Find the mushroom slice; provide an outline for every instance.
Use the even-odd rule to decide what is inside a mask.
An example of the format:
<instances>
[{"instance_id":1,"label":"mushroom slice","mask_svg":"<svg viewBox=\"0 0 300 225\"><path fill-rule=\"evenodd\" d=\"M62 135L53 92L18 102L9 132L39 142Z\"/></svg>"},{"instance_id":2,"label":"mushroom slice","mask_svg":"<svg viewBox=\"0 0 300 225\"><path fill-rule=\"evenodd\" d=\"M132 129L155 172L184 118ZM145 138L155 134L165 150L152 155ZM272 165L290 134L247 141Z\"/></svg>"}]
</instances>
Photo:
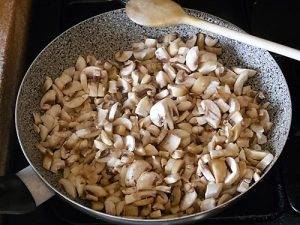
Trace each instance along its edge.
<instances>
[{"instance_id":1,"label":"mushroom slice","mask_svg":"<svg viewBox=\"0 0 300 225\"><path fill-rule=\"evenodd\" d=\"M270 153L266 155L256 166L259 170L264 171L269 164L273 161L274 156Z\"/></svg>"},{"instance_id":2,"label":"mushroom slice","mask_svg":"<svg viewBox=\"0 0 300 225\"><path fill-rule=\"evenodd\" d=\"M205 113L205 118L208 123L214 128L217 129L220 123L221 119L221 113L219 108L212 100L206 99L208 100L202 100L200 104Z\"/></svg>"},{"instance_id":3,"label":"mushroom slice","mask_svg":"<svg viewBox=\"0 0 300 225\"><path fill-rule=\"evenodd\" d=\"M192 47L187 53L186 58L186 64L191 71L193 71L197 70L198 66L199 51L198 46L196 46Z\"/></svg>"},{"instance_id":4,"label":"mushroom slice","mask_svg":"<svg viewBox=\"0 0 300 225\"><path fill-rule=\"evenodd\" d=\"M132 123L129 119L124 117L119 117L121 118L117 118L113 123L114 126L118 126L121 125L125 127L129 130L133 129L132 128Z\"/></svg>"},{"instance_id":5,"label":"mushroom slice","mask_svg":"<svg viewBox=\"0 0 300 225\"><path fill-rule=\"evenodd\" d=\"M241 193L242 193L246 192L249 188L251 181L252 180L247 179L243 179L239 184L237 188L237 191Z\"/></svg>"},{"instance_id":6,"label":"mushroom slice","mask_svg":"<svg viewBox=\"0 0 300 225\"><path fill-rule=\"evenodd\" d=\"M219 87L220 83L219 81L211 81L210 84L209 84L204 92L203 96L202 97L203 99L207 99L211 97L211 96L217 92L217 88Z\"/></svg>"},{"instance_id":7,"label":"mushroom slice","mask_svg":"<svg viewBox=\"0 0 300 225\"><path fill-rule=\"evenodd\" d=\"M163 71L159 71L156 75L155 77L156 81L156 82L160 87L161 88L165 87L166 86L170 83L171 83L171 80L167 73L166 73Z\"/></svg>"},{"instance_id":8,"label":"mushroom slice","mask_svg":"<svg viewBox=\"0 0 300 225\"><path fill-rule=\"evenodd\" d=\"M212 47L216 45L218 41L218 40L213 38L209 36L206 36L204 42L205 40L205 43L207 46Z\"/></svg>"},{"instance_id":9,"label":"mushroom slice","mask_svg":"<svg viewBox=\"0 0 300 225\"><path fill-rule=\"evenodd\" d=\"M222 112L223 113L227 112L230 108L230 106L225 102L223 98L220 98L214 101L218 106Z\"/></svg>"},{"instance_id":10,"label":"mushroom slice","mask_svg":"<svg viewBox=\"0 0 300 225\"><path fill-rule=\"evenodd\" d=\"M131 91L131 86L129 82L125 79L121 78L118 78L118 82L117 80L118 86L122 87L122 93L127 93Z\"/></svg>"},{"instance_id":11,"label":"mushroom slice","mask_svg":"<svg viewBox=\"0 0 300 225\"><path fill-rule=\"evenodd\" d=\"M167 176L164 178L164 181L168 184L173 184L177 182L179 179L180 181L180 175L178 174L171 174Z\"/></svg>"},{"instance_id":12,"label":"mushroom slice","mask_svg":"<svg viewBox=\"0 0 300 225\"><path fill-rule=\"evenodd\" d=\"M243 120L243 118L240 112L238 111L236 111L230 115L229 120L233 122L234 124L235 125L241 123Z\"/></svg>"},{"instance_id":13,"label":"mushroom slice","mask_svg":"<svg viewBox=\"0 0 300 225\"><path fill-rule=\"evenodd\" d=\"M257 71L252 69L247 69L243 68L233 67L232 69L234 72L238 74L247 73L248 77L252 77L257 74Z\"/></svg>"},{"instance_id":14,"label":"mushroom slice","mask_svg":"<svg viewBox=\"0 0 300 225\"><path fill-rule=\"evenodd\" d=\"M103 143L109 146L112 146L113 144L113 143L106 132L103 130L102 129L100 136L101 139ZM78 133L77 135L79 136Z\"/></svg>"},{"instance_id":15,"label":"mushroom slice","mask_svg":"<svg viewBox=\"0 0 300 225\"><path fill-rule=\"evenodd\" d=\"M109 111L108 118L109 121L113 121L118 111L118 106L119 108L120 104L121 103L118 102L114 103L111 107Z\"/></svg>"},{"instance_id":16,"label":"mushroom slice","mask_svg":"<svg viewBox=\"0 0 300 225\"><path fill-rule=\"evenodd\" d=\"M180 169L181 169L184 163L185 162L181 159L176 159L170 158L167 162L166 166L165 167L165 172L168 174L178 174Z\"/></svg>"},{"instance_id":17,"label":"mushroom slice","mask_svg":"<svg viewBox=\"0 0 300 225\"><path fill-rule=\"evenodd\" d=\"M207 185L206 189L205 196L206 199L211 198L218 198L219 195L222 190L222 183L209 182Z\"/></svg>"},{"instance_id":18,"label":"mushroom slice","mask_svg":"<svg viewBox=\"0 0 300 225\"><path fill-rule=\"evenodd\" d=\"M197 35L197 39L196 43L200 50L201 48L201 50L204 49L205 42L205 38L204 34L200 33L198 34Z\"/></svg>"},{"instance_id":19,"label":"mushroom slice","mask_svg":"<svg viewBox=\"0 0 300 225\"><path fill-rule=\"evenodd\" d=\"M127 135L125 138L125 146L127 147L128 151L132 151L130 152L134 151L136 146L135 145L135 138L131 135Z\"/></svg>"},{"instance_id":20,"label":"mushroom slice","mask_svg":"<svg viewBox=\"0 0 300 225\"><path fill-rule=\"evenodd\" d=\"M163 69L169 76L169 77L171 80L172 82L176 77L177 75L175 70L171 65L170 63L166 63L163 65Z\"/></svg>"},{"instance_id":21,"label":"mushroom slice","mask_svg":"<svg viewBox=\"0 0 300 225\"><path fill-rule=\"evenodd\" d=\"M200 51L199 54L199 62L215 61L217 61L217 55L213 53L205 51Z\"/></svg>"},{"instance_id":22,"label":"mushroom slice","mask_svg":"<svg viewBox=\"0 0 300 225\"><path fill-rule=\"evenodd\" d=\"M152 105L152 103L150 101L148 96L146 96L140 100L136 107L135 112L138 115L143 117L147 117L149 115Z\"/></svg>"},{"instance_id":23,"label":"mushroom slice","mask_svg":"<svg viewBox=\"0 0 300 225\"><path fill-rule=\"evenodd\" d=\"M97 116L98 122L98 126L103 126L107 116L108 112L108 110L106 109L102 109L102 108L98 106L97 109L97 113L98 111Z\"/></svg>"},{"instance_id":24,"label":"mushroom slice","mask_svg":"<svg viewBox=\"0 0 300 225\"><path fill-rule=\"evenodd\" d=\"M226 163L227 163L231 171L231 173L230 174L226 176L225 181L224 180L225 185L231 185L239 178L240 174L239 167L237 163L234 159L235 158L229 157L226 158Z\"/></svg>"},{"instance_id":25,"label":"mushroom slice","mask_svg":"<svg viewBox=\"0 0 300 225\"><path fill-rule=\"evenodd\" d=\"M117 85L117 81L113 80L111 81L109 81L109 85L108 92L112 94L116 94L118 90Z\"/></svg>"},{"instance_id":26,"label":"mushroom slice","mask_svg":"<svg viewBox=\"0 0 300 225\"><path fill-rule=\"evenodd\" d=\"M218 63L214 61L208 61L206 62L200 63L198 68L198 72L200 72L202 74L207 74L211 72L212 72L217 69L218 65Z\"/></svg>"},{"instance_id":27,"label":"mushroom slice","mask_svg":"<svg viewBox=\"0 0 300 225\"><path fill-rule=\"evenodd\" d=\"M242 73L238 75L237 79L234 85L234 93L237 95L241 95L242 93L243 88L244 84L248 79L249 76L247 72L242 72Z\"/></svg>"},{"instance_id":28,"label":"mushroom slice","mask_svg":"<svg viewBox=\"0 0 300 225\"><path fill-rule=\"evenodd\" d=\"M221 196L218 200L217 206L218 205L220 205L230 200L231 198L232 200L232 195L228 194L229 193L225 193L222 195Z\"/></svg>"},{"instance_id":29,"label":"mushroom slice","mask_svg":"<svg viewBox=\"0 0 300 225\"><path fill-rule=\"evenodd\" d=\"M203 163L202 159L199 159L198 164L197 172L196 172L198 176L202 176L200 175L203 174L205 178L209 181L213 181L214 183L215 179L213 175L209 169L208 166Z\"/></svg>"},{"instance_id":30,"label":"mushroom slice","mask_svg":"<svg viewBox=\"0 0 300 225\"><path fill-rule=\"evenodd\" d=\"M170 98L166 98L160 101L159 101L151 107L150 114L150 118L153 123L157 126L160 127L164 126L165 128L168 127L171 129L174 129L173 114L174 111L177 115L178 113L176 106L176 105L173 100L169 99Z\"/></svg>"},{"instance_id":31,"label":"mushroom slice","mask_svg":"<svg viewBox=\"0 0 300 225\"><path fill-rule=\"evenodd\" d=\"M168 49L169 55L173 57L178 53L179 47L177 42L171 42L169 46L168 45Z\"/></svg>"},{"instance_id":32,"label":"mushroom slice","mask_svg":"<svg viewBox=\"0 0 300 225\"><path fill-rule=\"evenodd\" d=\"M44 92L48 91L51 87L53 83L52 79L48 76L47 77L46 75L45 80L43 87L43 92Z\"/></svg>"},{"instance_id":33,"label":"mushroom slice","mask_svg":"<svg viewBox=\"0 0 300 225\"><path fill-rule=\"evenodd\" d=\"M147 161L143 160L136 160L128 167L126 172L125 181L126 186L135 186L135 183L142 173L151 169L151 166Z\"/></svg>"},{"instance_id":34,"label":"mushroom slice","mask_svg":"<svg viewBox=\"0 0 300 225\"><path fill-rule=\"evenodd\" d=\"M197 36L195 35L194 35L189 38L188 39L186 42L186 47L189 48L193 48L191 47L195 46L197 40Z\"/></svg>"},{"instance_id":35,"label":"mushroom slice","mask_svg":"<svg viewBox=\"0 0 300 225\"><path fill-rule=\"evenodd\" d=\"M169 97L169 93L170 94L168 89L165 89L155 95L156 100L157 99L161 99L160 100L167 97L168 95Z\"/></svg>"},{"instance_id":36,"label":"mushroom slice","mask_svg":"<svg viewBox=\"0 0 300 225\"><path fill-rule=\"evenodd\" d=\"M88 98L89 96L88 94L84 94L84 95L77 97L74 98L70 101L69 102L65 101L64 102L64 106L65 106L72 109L72 108L76 108L83 104Z\"/></svg>"},{"instance_id":37,"label":"mushroom slice","mask_svg":"<svg viewBox=\"0 0 300 225\"><path fill-rule=\"evenodd\" d=\"M197 194L194 188L192 188L192 189L186 192L182 199L180 203L180 208L183 212L184 211L190 207L192 206L196 199L197 198Z\"/></svg>"},{"instance_id":38,"label":"mushroom slice","mask_svg":"<svg viewBox=\"0 0 300 225\"><path fill-rule=\"evenodd\" d=\"M136 185L137 190L151 190L155 186L155 182L158 178L158 174L154 172L143 172L137 180Z\"/></svg>"},{"instance_id":39,"label":"mushroom slice","mask_svg":"<svg viewBox=\"0 0 300 225\"><path fill-rule=\"evenodd\" d=\"M130 204L134 202L138 201L145 198L151 197L155 197L156 193L156 190L143 190L145 191L140 191L127 195L125 195L125 202L126 204Z\"/></svg>"},{"instance_id":40,"label":"mushroom slice","mask_svg":"<svg viewBox=\"0 0 300 225\"><path fill-rule=\"evenodd\" d=\"M70 76L66 73L62 73L62 75L60 77L56 78L54 82L59 89L62 90L66 84L72 81L72 77Z\"/></svg>"},{"instance_id":41,"label":"mushroom slice","mask_svg":"<svg viewBox=\"0 0 300 225\"><path fill-rule=\"evenodd\" d=\"M240 106L239 101L235 98L231 98L229 102L230 109L229 107L229 113L232 113L236 111L240 111Z\"/></svg>"},{"instance_id":42,"label":"mushroom slice","mask_svg":"<svg viewBox=\"0 0 300 225\"><path fill-rule=\"evenodd\" d=\"M150 48L151 47L156 47L157 43L157 40L152 38L146 38L145 41L145 45Z\"/></svg>"},{"instance_id":43,"label":"mushroom slice","mask_svg":"<svg viewBox=\"0 0 300 225\"><path fill-rule=\"evenodd\" d=\"M52 104L55 102L56 96L56 91L52 90L50 90L45 93L45 94L42 98L40 102L40 108L44 110L46 110L50 109Z\"/></svg>"},{"instance_id":44,"label":"mushroom slice","mask_svg":"<svg viewBox=\"0 0 300 225\"><path fill-rule=\"evenodd\" d=\"M133 52L131 51L120 51L115 54L115 59L119 62L124 62L130 59L130 58L133 54Z\"/></svg>"},{"instance_id":45,"label":"mushroom slice","mask_svg":"<svg viewBox=\"0 0 300 225\"><path fill-rule=\"evenodd\" d=\"M200 205L201 211L205 211L210 210L214 208L215 208L216 204L216 200L213 198L209 198L204 200L202 200Z\"/></svg>"},{"instance_id":46,"label":"mushroom slice","mask_svg":"<svg viewBox=\"0 0 300 225\"><path fill-rule=\"evenodd\" d=\"M59 183L63 186L64 190L68 193L71 198L74 199L78 196L77 195L76 189L74 185L70 180L63 178L62 177L59 181Z\"/></svg>"},{"instance_id":47,"label":"mushroom slice","mask_svg":"<svg viewBox=\"0 0 300 225\"><path fill-rule=\"evenodd\" d=\"M78 81L74 81L69 85L71 86L69 86L63 90L62 91L64 95L72 96L73 95L78 91L82 90L82 86L80 82Z\"/></svg>"},{"instance_id":48,"label":"mushroom slice","mask_svg":"<svg viewBox=\"0 0 300 225\"><path fill-rule=\"evenodd\" d=\"M122 77L126 77L128 76L134 71L135 67L136 67L135 62L131 61L127 61L125 64L125 66L120 70L120 74Z\"/></svg>"},{"instance_id":49,"label":"mushroom slice","mask_svg":"<svg viewBox=\"0 0 300 225\"><path fill-rule=\"evenodd\" d=\"M225 161L222 159L212 159L209 164L209 165L211 169L213 174L216 181L216 183L223 183L225 179L227 172L227 167ZM220 150L223 151L225 150Z\"/></svg>"},{"instance_id":50,"label":"mushroom slice","mask_svg":"<svg viewBox=\"0 0 300 225\"><path fill-rule=\"evenodd\" d=\"M172 85L170 84L169 83L168 88L173 97L177 97L184 96L188 93L188 90L184 85L180 84Z\"/></svg>"},{"instance_id":51,"label":"mushroom slice","mask_svg":"<svg viewBox=\"0 0 300 225\"><path fill-rule=\"evenodd\" d=\"M250 157L252 159L257 160L261 160L269 154L268 152L253 150L246 148L244 150L245 153L247 158Z\"/></svg>"},{"instance_id":52,"label":"mushroom slice","mask_svg":"<svg viewBox=\"0 0 300 225\"><path fill-rule=\"evenodd\" d=\"M86 185L85 187L85 191L89 192L90 193L95 196L99 197L103 197L108 195L107 191L102 187L98 185Z\"/></svg>"},{"instance_id":53,"label":"mushroom slice","mask_svg":"<svg viewBox=\"0 0 300 225\"><path fill-rule=\"evenodd\" d=\"M208 86L211 82L212 81L217 81L219 80L215 77L209 76L199 76L195 82L194 83L191 89L192 92L197 94L201 94L206 90Z\"/></svg>"},{"instance_id":54,"label":"mushroom slice","mask_svg":"<svg viewBox=\"0 0 300 225\"><path fill-rule=\"evenodd\" d=\"M179 147L181 140L182 139L178 136L171 133L169 133L158 146L159 150L164 150L170 152L168 153L173 153Z\"/></svg>"},{"instance_id":55,"label":"mushroom slice","mask_svg":"<svg viewBox=\"0 0 300 225\"><path fill-rule=\"evenodd\" d=\"M163 47L158 48L155 52L156 58L161 61L165 62L169 60L170 59L170 55L169 55L167 50Z\"/></svg>"}]
</instances>

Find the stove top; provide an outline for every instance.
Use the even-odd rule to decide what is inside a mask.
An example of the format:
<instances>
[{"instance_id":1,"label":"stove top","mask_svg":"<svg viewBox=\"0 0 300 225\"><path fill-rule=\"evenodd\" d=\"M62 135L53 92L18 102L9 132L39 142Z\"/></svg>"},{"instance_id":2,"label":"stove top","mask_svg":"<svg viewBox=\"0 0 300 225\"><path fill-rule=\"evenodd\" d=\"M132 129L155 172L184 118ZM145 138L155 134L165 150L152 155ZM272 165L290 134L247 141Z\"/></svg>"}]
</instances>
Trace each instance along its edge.
<instances>
[{"instance_id":1,"label":"stove top","mask_svg":"<svg viewBox=\"0 0 300 225\"><path fill-rule=\"evenodd\" d=\"M300 154L296 148L300 133L300 120L294 117L289 138L284 151L277 164L257 187L241 199L234 205L218 215L201 222L202 225L211 224L263 224L271 225L280 224L300 224L300 215L297 214L300 198L298 190L300 190L300 181L295 178L300 177L296 161ZM203 1L188 0L177 1L185 7L210 13L233 23L252 34L291 46L300 49L299 37L300 31L289 32L290 28L298 26L298 12L300 7L295 5L293 0L282 1L278 0L233 0L229 1L217 0ZM33 4L27 51L27 65L24 69L24 72L36 56L50 41L66 29L83 20L100 13L123 7L121 1L85 0L35 0ZM57 197L46 202L33 212L23 215L10 215L4 216L4 224L10 225L27 224L43 225L54 224L58 225L101 224L108 224L108 223L95 219L78 211ZM299 77L300 66L298 62L274 55L285 75L289 85L292 98L294 116L300 109L300 95L298 91L300 87ZM16 172L25 167L27 163L19 147L15 131L11 131L11 143L10 159L8 163L9 172ZM289 22L289 26L283 25Z\"/></svg>"}]
</instances>

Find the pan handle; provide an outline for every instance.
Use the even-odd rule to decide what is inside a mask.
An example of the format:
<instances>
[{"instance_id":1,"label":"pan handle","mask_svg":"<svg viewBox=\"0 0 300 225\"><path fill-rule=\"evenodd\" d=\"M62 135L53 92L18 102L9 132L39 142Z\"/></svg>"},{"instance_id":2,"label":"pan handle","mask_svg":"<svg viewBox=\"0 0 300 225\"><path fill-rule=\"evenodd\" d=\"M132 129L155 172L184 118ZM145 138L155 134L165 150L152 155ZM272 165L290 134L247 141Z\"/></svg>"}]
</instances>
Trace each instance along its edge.
<instances>
[{"instance_id":1,"label":"pan handle","mask_svg":"<svg viewBox=\"0 0 300 225\"><path fill-rule=\"evenodd\" d=\"M38 206L53 196L54 192L48 189L48 188L40 178L36 174L31 166L29 166L15 174L11 175L7 175L0 177L0 214L20 214L29 212L34 210Z\"/></svg>"}]
</instances>

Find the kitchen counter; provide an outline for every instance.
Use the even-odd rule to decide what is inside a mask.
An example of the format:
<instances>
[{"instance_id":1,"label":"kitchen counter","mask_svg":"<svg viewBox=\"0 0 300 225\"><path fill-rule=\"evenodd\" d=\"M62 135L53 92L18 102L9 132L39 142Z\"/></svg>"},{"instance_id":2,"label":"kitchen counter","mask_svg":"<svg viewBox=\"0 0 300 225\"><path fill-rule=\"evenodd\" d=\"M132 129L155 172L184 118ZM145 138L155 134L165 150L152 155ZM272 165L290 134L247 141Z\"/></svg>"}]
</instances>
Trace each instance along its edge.
<instances>
[{"instance_id":1,"label":"kitchen counter","mask_svg":"<svg viewBox=\"0 0 300 225\"><path fill-rule=\"evenodd\" d=\"M31 7L31 0L0 0L0 176L5 173L9 140L9 133L13 128L11 123L14 118L14 103L18 86L21 80L17 78L22 76L18 76L19 73L24 73L23 68L25 48L29 18L29 14Z\"/></svg>"}]
</instances>

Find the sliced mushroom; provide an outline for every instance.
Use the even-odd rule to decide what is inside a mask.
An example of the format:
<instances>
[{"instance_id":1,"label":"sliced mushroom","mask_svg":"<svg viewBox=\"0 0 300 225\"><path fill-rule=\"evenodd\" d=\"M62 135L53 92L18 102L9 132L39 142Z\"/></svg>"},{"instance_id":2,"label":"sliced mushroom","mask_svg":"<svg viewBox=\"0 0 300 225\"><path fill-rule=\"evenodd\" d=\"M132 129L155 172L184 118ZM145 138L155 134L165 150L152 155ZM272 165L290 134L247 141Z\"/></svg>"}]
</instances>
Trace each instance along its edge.
<instances>
[{"instance_id":1,"label":"sliced mushroom","mask_svg":"<svg viewBox=\"0 0 300 225\"><path fill-rule=\"evenodd\" d=\"M43 92L44 92L48 91L51 87L53 83L52 79L48 76L47 77L46 75L45 80L43 87Z\"/></svg>"},{"instance_id":2,"label":"sliced mushroom","mask_svg":"<svg viewBox=\"0 0 300 225\"><path fill-rule=\"evenodd\" d=\"M127 65L120 70L120 75L124 77L129 76L134 70L136 65L135 64L133 61L126 61L128 62L124 65Z\"/></svg>"},{"instance_id":3,"label":"sliced mushroom","mask_svg":"<svg viewBox=\"0 0 300 225\"><path fill-rule=\"evenodd\" d=\"M193 189L189 191L185 193L185 194L182 199L180 203L180 209L183 211L187 209L192 206L195 201L197 197L197 194L195 190Z\"/></svg>"},{"instance_id":4,"label":"sliced mushroom","mask_svg":"<svg viewBox=\"0 0 300 225\"><path fill-rule=\"evenodd\" d=\"M167 135L159 145L159 149L162 150L169 151L167 152L172 153L179 147L181 140L181 138L176 135L170 133L170 134Z\"/></svg>"},{"instance_id":5,"label":"sliced mushroom","mask_svg":"<svg viewBox=\"0 0 300 225\"><path fill-rule=\"evenodd\" d=\"M196 46L192 47L187 53L186 58L186 64L191 71L193 71L197 70L198 66L199 51L198 46Z\"/></svg>"},{"instance_id":6,"label":"sliced mushroom","mask_svg":"<svg viewBox=\"0 0 300 225\"><path fill-rule=\"evenodd\" d=\"M273 155L269 153L269 154L266 155L256 166L259 170L264 171L268 165L272 162L274 157Z\"/></svg>"},{"instance_id":7,"label":"sliced mushroom","mask_svg":"<svg viewBox=\"0 0 300 225\"><path fill-rule=\"evenodd\" d=\"M52 104L55 102L56 96L56 92L54 90L50 90L45 93L45 94L42 98L40 104L40 108L44 110L46 110L50 109Z\"/></svg>"},{"instance_id":8,"label":"sliced mushroom","mask_svg":"<svg viewBox=\"0 0 300 225\"><path fill-rule=\"evenodd\" d=\"M150 118L151 120L156 126L161 127L163 126L166 127L168 126L170 129L174 129L173 114L173 112L178 113L177 110L176 106L173 100L165 98L165 99L162 100L158 102L151 107L150 114Z\"/></svg>"},{"instance_id":9,"label":"sliced mushroom","mask_svg":"<svg viewBox=\"0 0 300 225\"><path fill-rule=\"evenodd\" d=\"M158 48L155 52L156 58L161 61L165 62L169 60L170 59L170 55L169 55L167 50L163 47Z\"/></svg>"},{"instance_id":10,"label":"sliced mushroom","mask_svg":"<svg viewBox=\"0 0 300 225\"><path fill-rule=\"evenodd\" d=\"M115 54L115 59L119 62L124 62L130 59L133 54L133 52L131 51L120 51Z\"/></svg>"},{"instance_id":11,"label":"sliced mushroom","mask_svg":"<svg viewBox=\"0 0 300 225\"><path fill-rule=\"evenodd\" d=\"M242 90L245 82L247 81L249 76L247 72L242 72L244 73L239 74L237 79L234 85L234 92L236 95L240 95L242 94Z\"/></svg>"},{"instance_id":12,"label":"sliced mushroom","mask_svg":"<svg viewBox=\"0 0 300 225\"><path fill-rule=\"evenodd\" d=\"M156 82L160 87L161 88L165 87L166 86L170 83L171 83L171 80L167 73L166 73L163 71L159 71L156 75L155 77L156 81Z\"/></svg>"},{"instance_id":13,"label":"sliced mushroom","mask_svg":"<svg viewBox=\"0 0 300 225\"><path fill-rule=\"evenodd\" d=\"M224 180L225 185L230 185L234 183L239 178L240 174L239 167L236 161L231 157L227 157L226 160L226 164L227 162L229 169L230 167L231 172L230 174L226 176L225 181Z\"/></svg>"},{"instance_id":14,"label":"sliced mushroom","mask_svg":"<svg viewBox=\"0 0 300 225\"><path fill-rule=\"evenodd\" d=\"M216 183L223 183L227 174L227 167L225 161L222 159L212 159L209 164L213 174L216 181Z\"/></svg>"},{"instance_id":15,"label":"sliced mushroom","mask_svg":"<svg viewBox=\"0 0 300 225\"><path fill-rule=\"evenodd\" d=\"M177 97L184 96L188 93L188 89L183 85L181 84L173 85L169 84L168 86L168 90L169 89L172 96Z\"/></svg>"},{"instance_id":16,"label":"sliced mushroom","mask_svg":"<svg viewBox=\"0 0 300 225\"><path fill-rule=\"evenodd\" d=\"M68 193L71 198L74 199L78 196L77 195L76 189L73 183L67 179L63 178L59 180L59 183L63 186L64 190Z\"/></svg>"},{"instance_id":17,"label":"sliced mushroom","mask_svg":"<svg viewBox=\"0 0 300 225\"><path fill-rule=\"evenodd\" d=\"M219 125L221 120L221 113L219 108L212 100L208 100L202 100L200 104L205 113L205 118L208 123L214 128L218 128Z\"/></svg>"},{"instance_id":18,"label":"sliced mushroom","mask_svg":"<svg viewBox=\"0 0 300 225\"><path fill-rule=\"evenodd\" d=\"M204 199L206 200L201 201L201 206L200 204L201 211L205 211L210 210L214 208L215 208L216 204L216 200L213 198L207 198L209 199Z\"/></svg>"},{"instance_id":19,"label":"sliced mushroom","mask_svg":"<svg viewBox=\"0 0 300 225\"><path fill-rule=\"evenodd\" d=\"M138 191L141 190L151 190L155 186L155 182L158 178L158 174L154 172L143 172L137 180L136 187Z\"/></svg>"},{"instance_id":20,"label":"sliced mushroom","mask_svg":"<svg viewBox=\"0 0 300 225\"><path fill-rule=\"evenodd\" d=\"M206 199L211 198L218 198L219 195L222 190L222 183L208 182L206 189L205 196Z\"/></svg>"},{"instance_id":21,"label":"sliced mushroom","mask_svg":"<svg viewBox=\"0 0 300 225\"><path fill-rule=\"evenodd\" d=\"M206 166L200 158L198 162L197 174L198 176L202 176L200 175L203 174L205 178L209 181L215 181L215 179L213 175L209 169L207 165Z\"/></svg>"},{"instance_id":22,"label":"sliced mushroom","mask_svg":"<svg viewBox=\"0 0 300 225\"><path fill-rule=\"evenodd\" d=\"M119 117L121 118L117 118L113 123L114 126L118 126L122 125L123 126L129 130L133 129L132 128L132 123L129 119L124 117Z\"/></svg>"},{"instance_id":23,"label":"sliced mushroom","mask_svg":"<svg viewBox=\"0 0 300 225\"><path fill-rule=\"evenodd\" d=\"M125 146L127 147L128 151L134 151L136 146L135 142L135 138L131 135L127 135L125 138Z\"/></svg>"},{"instance_id":24,"label":"sliced mushroom","mask_svg":"<svg viewBox=\"0 0 300 225\"><path fill-rule=\"evenodd\" d=\"M152 103L150 101L148 96L146 96L140 100L136 107L135 112L138 115L143 117L147 117L149 115L152 105Z\"/></svg>"},{"instance_id":25,"label":"sliced mushroom","mask_svg":"<svg viewBox=\"0 0 300 225\"><path fill-rule=\"evenodd\" d=\"M217 39L213 39L212 37L208 36L206 36L204 42L205 40L205 44L210 47L212 47L216 45L218 41Z\"/></svg>"},{"instance_id":26,"label":"sliced mushroom","mask_svg":"<svg viewBox=\"0 0 300 225\"><path fill-rule=\"evenodd\" d=\"M142 173L151 169L151 165L146 161L142 160L135 160L128 168L126 174L125 180L125 184L128 186L135 186L135 183Z\"/></svg>"},{"instance_id":27,"label":"sliced mushroom","mask_svg":"<svg viewBox=\"0 0 300 225\"><path fill-rule=\"evenodd\" d=\"M211 81L215 81L219 80L215 77L209 76L199 76L193 85L191 89L192 92L198 94L202 94L206 89L211 82Z\"/></svg>"}]
</instances>

